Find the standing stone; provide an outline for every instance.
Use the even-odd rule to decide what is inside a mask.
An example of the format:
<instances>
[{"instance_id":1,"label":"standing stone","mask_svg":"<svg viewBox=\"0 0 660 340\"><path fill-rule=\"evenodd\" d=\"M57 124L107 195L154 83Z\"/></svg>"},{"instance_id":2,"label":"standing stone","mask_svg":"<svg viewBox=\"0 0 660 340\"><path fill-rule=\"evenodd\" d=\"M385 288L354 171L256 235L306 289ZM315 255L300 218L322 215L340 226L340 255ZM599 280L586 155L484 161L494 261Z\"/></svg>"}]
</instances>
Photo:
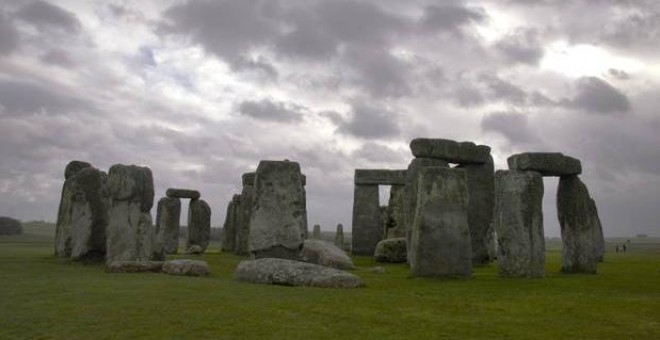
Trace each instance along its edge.
<instances>
[{"instance_id":1,"label":"standing stone","mask_svg":"<svg viewBox=\"0 0 660 340\"><path fill-rule=\"evenodd\" d=\"M352 221L352 253L356 255L364 255L373 256L376 245L381 239L382 235L382 228L380 215L379 196L378 185L361 185L355 184L354 189L353 216Z\"/></svg>"},{"instance_id":2,"label":"standing stone","mask_svg":"<svg viewBox=\"0 0 660 340\"><path fill-rule=\"evenodd\" d=\"M412 250L410 259L411 275L426 277L469 277L472 273L472 253L467 214L469 196L465 171L460 169L453 169L442 167L426 167L421 170L418 187L418 200L412 235Z\"/></svg>"},{"instance_id":3,"label":"standing stone","mask_svg":"<svg viewBox=\"0 0 660 340\"><path fill-rule=\"evenodd\" d=\"M159 200L157 207L156 230L157 239L157 243L162 243L163 247L163 251L165 255L170 254L176 254L178 250L181 206L180 198L164 197Z\"/></svg>"},{"instance_id":4,"label":"standing stone","mask_svg":"<svg viewBox=\"0 0 660 340\"><path fill-rule=\"evenodd\" d=\"M308 239L309 235L308 234L308 218L306 202L306 176L301 174L302 196L302 220L303 220L301 228L302 234L303 239Z\"/></svg>"},{"instance_id":5,"label":"standing stone","mask_svg":"<svg viewBox=\"0 0 660 340\"><path fill-rule=\"evenodd\" d=\"M498 250L499 272L501 276L526 277L544 277L545 249L543 227L542 202L543 194L543 181L540 173L528 171L511 171L501 170L496 172L496 205L494 222L497 235L499 248Z\"/></svg>"},{"instance_id":6,"label":"standing stone","mask_svg":"<svg viewBox=\"0 0 660 340\"><path fill-rule=\"evenodd\" d=\"M152 173L149 168L132 165L115 164L110 169L107 183L111 201L107 231L107 254L106 259L108 263L116 261L150 261L154 252L159 252L154 247L155 231L150 213L154 198L154 190Z\"/></svg>"},{"instance_id":7,"label":"standing stone","mask_svg":"<svg viewBox=\"0 0 660 340\"><path fill-rule=\"evenodd\" d=\"M341 249L344 249L344 239L343 226L341 223L337 225L336 230L334 241L335 246L336 246Z\"/></svg>"},{"instance_id":8,"label":"standing stone","mask_svg":"<svg viewBox=\"0 0 660 340\"><path fill-rule=\"evenodd\" d=\"M605 248L605 244L603 231L598 212L597 207L594 200L590 198L590 213L594 221L595 225L594 232L594 238L595 242L594 247L595 255L599 262L603 262L604 258Z\"/></svg>"},{"instance_id":9,"label":"standing stone","mask_svg":"<svg viewBox=\"0 0 660 340\"><path fill-rule=\"evenodd\" d=\"M104 172L92 167L87 163L75 161L68 164L65 173L68 177L64 182L56 227L55 254L60 257L76 260L102 260L106 253L106 230L108 223L108 211L109 205L107 187L107 176ZM79 163L85 163L84 167Z\"/></svg>"},{"instance_id":10,"label":"standing stone","mask_svg":"<svg viewBox=\"0 0 660 340\"><path fill-rule=\"evenodd\" d=\"M378 243L374 254L374 258L376 262L403 263L407 262L407 247L405 238L401 237L402 238L392 238L383 240Z\"/></svg>"},{"instance_id":11,"label":"standing stone","mask_svg":"<svg viewBox=\"0 0 660 340\"><path fill-rule=\"evenodd\" d=\"M491 155L486 163L478 164L464 164L457 167L466 170L469 197L468 220L472 245L473 258L472 256L473 265L477 266L486 264L491 261L488 243L490 239L489 234L493 218L494 204L494 165Z\"/></svg>"},{"instance_id":12,"label":"standing stone","mask_svg":"<svg viewBox=\"0 0 660 340\"><path fill-rule=\"evenodd\" d=\"M596 246L595 236L597 228L597 221L591 210L591 199L587 188L578 176L566 176L560 178L557 196L557 207L563 244L562 255L562 272L569 273L596 273L598 258L595 251Z\"/></svg>"},{"instance_id":13,"label":"standing stone","mask_svg":"<svg viewBox=\"0 0 660 340\"><path fill-rule=\"evenodd\" d=\"M297 257L302 247L304 235L303 229L306 229L304 213L305 206L301 173L299 163L286 161L260 161L256 172L255 187L255 197L250 224L250 234L249 239L250 251L256 258L271 257L292 259Z\"/></svg>"},{"instance_id":14,"label":"standing stone","mask_svg":"<svg viewBox=\"0 0 660 340\"><path fill-rule=\"evenodd\" d=\"M405 207L404 208L405 201L404 197L405 191L405 186L401 185L391 185L390 195L388 203L388 213L389 227L386 233L386 238L397 238L406 236L406 231L403 214Z\"/></svg>"},{"instance_id":15,"label":"standing stone","mask_svg":"<svg viewBox=\"0 0 660 340\"><path fill-rule=\"evenodd\" d=\"M201 253L205 252L210 242L211 222L211 210L208 204L203 199L194 199L189 202L188 223L188 238L186 244L186 249L196 246L201 247Z\"/></svg>"},{"instance_id":16,"label":"standing stone","mask_svg":"<svg viewBox=\"0 0 660 340\"><path fill-rule=\"evenodd\" d=\"M236 228L237 224L236 217L236 206L237 200L232 197L232 200L228 203L226 213L225 221L223 227L223 234L222 243L221 247L223 251L230 252L235 251L236 245Z\"/></svg>"},{"instance_id":17,"label":"standing stone","mask_svg":"<svg viewBox=\"0 0 660 340\"><path fill-rule=\"evenodd\" d=\"M250 232L249 225L252 208L254 197L254 183L255 173L245 173L242 177L243 188L240 197L240 203L238 215L236 223L236 243L234 253L241 256L249 254L249 236Z\"/></svg>"},{"instance_id":18,"label":"standing stone","mask_svg":"<svg viewBox=\"0 0 660 340\"><path fill-rule=\"evenodd\" d=\"M321 239L321 233L320 226L319 224L315 224L313 228L312 239L317 239L317 240Z\"/></svg>"}]
</instances>

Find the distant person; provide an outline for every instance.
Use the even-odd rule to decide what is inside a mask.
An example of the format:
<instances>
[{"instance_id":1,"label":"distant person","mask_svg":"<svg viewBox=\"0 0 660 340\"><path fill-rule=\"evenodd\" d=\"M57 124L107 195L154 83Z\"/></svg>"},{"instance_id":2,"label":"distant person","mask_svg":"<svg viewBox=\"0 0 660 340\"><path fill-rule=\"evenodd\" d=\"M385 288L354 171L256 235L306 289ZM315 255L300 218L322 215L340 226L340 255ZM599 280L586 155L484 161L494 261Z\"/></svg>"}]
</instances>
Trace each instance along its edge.
<instances>
[{"instance_id":1,"label":"distant person","mask_svg":"<svg viewBox=\"0 0 660 340\"><path fill-rule=\"evenodd\" d=\"M624 253L626 253L627 249L627 246L625 242L622 246L623 252Z\"/></svg>"}]
</instances>

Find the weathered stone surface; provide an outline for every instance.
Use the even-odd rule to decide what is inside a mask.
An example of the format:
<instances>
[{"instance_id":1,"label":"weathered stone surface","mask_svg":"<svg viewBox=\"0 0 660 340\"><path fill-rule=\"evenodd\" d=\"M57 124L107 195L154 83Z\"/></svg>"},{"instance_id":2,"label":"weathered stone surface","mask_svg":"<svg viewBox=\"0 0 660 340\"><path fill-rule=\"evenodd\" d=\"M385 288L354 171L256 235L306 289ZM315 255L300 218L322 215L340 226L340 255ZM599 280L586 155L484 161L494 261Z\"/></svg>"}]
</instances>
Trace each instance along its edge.
<instances>
[{"instance_id":1,"label":"weathered stone surface","mask_svg":"<svg viewBox=\"0 0 660 340\"><path fill-rule=\"evenodd\" d=\"M310 240L305 240L303 246L300 259L305 262L312 263L328 267L344 270L354 269L355 267L350 257L341 249L329 242L317 239Z\"/></svg>"},{"instance_id":2,"label":"weathered stone surface","mask_svg":"<svg viewBox=\"0 0 660 340\"><path fill-rule=\"evenodd\" d=\"M406 178L406 170L393 170L371 169L356 169L354 177L354 184L368 184L391 185L404 185Z\"/></svg>"},{"instance_id":3,"label":"weathered stone surface","mask_svg":"<svg viewBox=\"0 0 660 340\"><path fill-rule=\"evenodd\" d=\"M363 255L372 256L377 243L382 239L383 234L381 220L378 185L354 185L354 195L352 225L352 253L358 255Z\"/></svg>"},{"instance_id":4,"label":"weathered stone surface","mask_svg":"<svg viewBox=\"0 0 660 340\"><path fill-rule=\"evenodd\" d=\"M65 168L65 171L64 175L65 179L67 179L74 175L83 169L92 166L91 164L87 162L74 160L68 163Z\"/></svg>"},{"instance_id":5,"label":"weathered stone surface","mask_svg":"<svg viewBox=\"0 0 660 340\"><path fill-rule=\"evenodd\" d=\"M410 147L414 156L418 158L428 158L439 159L451 163L467 164L482 163L488 162L490 158L490 147L485 145L477 145L472 142L457 142L452 140L442 139L416 138L411 141Z\"/></svg>"},{"instance_id":6,"label":"weathered stone surface","mask_svg":"<svg viewBox=\"0 0 660 340\"><path fill-rule=\"evenodd\" d=\"M106 229L108 225L108 212L109 206L108 193L106 184L108 179L105 173L90 166L83 167L66 179L63 186L56 227L55 254L60 257L76 260L102 260L106 253Z\"/></svg>"},{"instance_id":7,"label":"weathered stone surface","mask_svg":"<svg viewBox=\"0 0 660 340\"><path fill-rule=\"evenodd\" d=\"M176 254L178 250L180 221L181 203L180 198L164 197L159 200L157 206L156 231L156 244L162 244L163 254Z\"/></svg>"},{"instance_id":8,"label":"weathered stone surface","mask_svg":"<svg viewBox=\"0 0 660 340\"><path fill-rule=\"evenodd\" d=\"M501 276L524 277L544 277L545 249L543 226L542 201L544 188L541 175L537 172L500 170L496 172L496 204L494 222L498 240L498 250L499 272Z\"/></svg>"},{"instance_id":9,"label":"weathered stone surface","mask_svg":"<svg viewBox=\"0 0 660 340\"><path fill-rule=\"evenodd\" d=\"M598 222L591 208L591 200L587 187L578 176L565 176L560 178L557 196L557 208L563 245L562 250L562 272L569 273L596 273L597 269L598 257L595 250L597 242L595 238L598 227Z\"/></svg>"},{"instance_id":10,"label":"weathered stone surface","mask_svg":"<svg viewBox=\"0 0 660 340\"><path fill-rule=\"evenodd\" d=\"M240 206L239 206L236 224L236 243L234 253L238 255L249 255L249 240L250 228L249 224L253 205L254 195L254 173L248 173L243 175L243 186L240 198ZM246 181L244 176L252 174L252 181Z\"/></svg>"},{"instance_id":11,"label":"weathered stone surface","mask_svg":"<svg viewBox=\"0 0 660 340\"><path fill-rule=\"evenodd\" d=\"M404 221L405 197L405 186L401 185L393 185L391 188L387 208L389 226L386 232L386 238L391 238L406 237L406 229Z\"/></svg>"},{"instance_id":12,"label":"weathered stone surface","mask_svg":"<svg viewBox=\"0 0 660 340\"><path fill-rule=\"evenodd\" d=\"M468 216L468 221L473 255L472 256L473 265L483 265L489 263L492 259L489 253L489 234L493 220L494 204L494 166L492 158L489 156L487 162L480 164L464 164L457 167L466 171L469 195Z\"/></svg>"},{"instance_id":13,"label":"weathered stone surface","mask_svg":"<svg viewBox=\"0 0 660 340\"><path fill-rule=\"evenodd\" d=\"M306 188L305 188L307 180L305 175L301 174L301 180L302 188L301 188L303 200L302 198L302 222L301 229L303 240L309 238L308 223L308 217L306 201Z\"/></svg>"},{"instance_id":14,"label":"weathered stone surface","mask_svg":"<svg viewBox=\"0 0 660 340\"><path fill-rule=\"evenodd\" d=\"M377 245L374 255L376 262L403 263L407 262L407 254L406 237L401 237L399 238L395 238L387 239L380 241Z\"/></svg>"},{"instance_id":15,"label":"weathered stone surface","mask_svg":"<svg viewBox=\"0 0 660 340\"><path fill-rule=\"evenodd\" d=\"M329 288L357 288L364 285L362 281L358 276L344 271L315 264L286 259L270 258L261 258L263 259L241 261L234 272L235 279L239 281L252 283L291 286L305 286Z\"/></svg>"},{"instance_id":16,"label":"weathered stone surface","mask_svg":"<svg viewBox=\"0 0 660 340\"><path fill-rule=\"evenodd\" d=\"M108 263L116 261L146 261L151 260L153 254L159 252L154 246L155 231L150 212L153 205L154 195L153 178L150 168L131 165L116 164L110 168L107 184L111 200L109 214L109 220L107 230L107 250L106 259Z\"/></svg>"},{"instance_id":17,"label":"weathered stone surface","mask_svg":"<svg viewBox=\"0 0 660 340\"><path fill-rule=\"evenodd\" d=\"M566 156L561 153L539 152L535 152L531 153L522 153L510 156L507 160L508 166L510 170L529 171L539 172L542 176L566 176L577 175L582 172L581 163L579 160L572 157Z\"/></svg>"},{"instance_id":18,"label":"weathered stone surface","mask_svg":"<svg viewBox=\"0 0 660 340\"><path fill-rule=\"evenodd\" d=\"M242 174L242 185L245 186L254 186L255 176L256 178L256 173L254 172L248 172L250 173L246 173Z\"/></svg>"},{"instance_id":19,"label":"weathered stone surface","mask_svg":"<svg viewBox=\"0 0 660 340\"><path fill-rule=\"evenodd\" d=\"M166 195L167 197L176 198L195 199L199 199L201 196L200 192L196 190L187 189L173 188L168 188L166 191Z\"/></svg>"},{"instance_id":20,"label":"weathered stone surface","mask_svg":"<svg viewBox=\"0 0 660 340\"><path fill-rule=\"evenodd\" d=\"M204 253L204 251L201 246L197 245L192 245L188 247L185 252L186 255L200 255Z\"/></svg>"},{"instance_id":21,"label":"weathered stone surface","mask_svg":"<svg viewBox=\"0 0 660 340\"><path fill-rule=\"evenodd\" d=\"M299 163L287 161L261 161L258 166L255 181L255 198L250 223L250 233L249 237L250 251L256 258L272 257L296 258L301 248L304 236L304 232L307 228L304 214L305 208L303 188Z\"/></svg>"},{"instance_id":22,"label":"weathered stone surface","mask_svg":"<svg viewBox=\"0 0 660 340\"><path fill-rule=\"evenodd\" d=\"M126 273L149 272L158 272L162 271L163 263L162 261L114 261L106 264L105 271L109 273Z\"/></svg>"},{"instance_id":23,"label":"weathered stone surface","mask_svg":"<svg viewBox=\"0 0 660 340\"><path fill-rule=\"evenodd\" d=\"M388 206L380 206L379 209L380 218L381 234L379 238L381 240L385 238L386 238L387 232L391 224L390 222L390 218L388 208Z\"/></svg>"},{"instance_id":24,"label":"weathered stone surface","mask_svg":"<svg viewBox=\"0 0 660 340\"><path fill-rule=\"evenodd\" d=\"M237 198L238 195L234 195L229 203L228 202L225 220L223 228L224 232L223 233L222 243L221 247L223 251L230 252L234 252L236 247L237 236L237 232L238 222L237 224L238 211L240 208L240 197Z\"/></svg>"},{"instance_id":25,"label":"weathered stone surface","mask_svg":"<svg viewBox=\"0 0 660 340\"><path fill-rule=\"evenodd\" d=\"M208 265L205 261L198 260L182 259L173 260L165 261L162 267L162 272L172 275L195 276L206 276L210 274L210 269Z\"/></svg>"},{"instance_id":26,"label":"weathered stone surface","mask_svg":"<svg viewBox=\"0 0 660 340\"><path fill-rule=\"evenodd\" d=\"M418 187L418 202L412 234L412 248L410 262L411 276L434 277L469 277L472 273L472 254L467 215L469 197L465 170L441 167L426 167L421 170Z\"/></svg>"},{"instance_id":27,"label":"weathered stone surface","mask_svg":"<svg viewBox=\"0 0 660 340\"><path fill-rule=\"evenodd\" d=\"M10 217L0 216L0 235L18 235L22 234L22 225L20 221Z\"/></svg>"},{"instance_id":28,"label":"weathered stone surface","mask_svg":"<svg viewBox=\"0 0 660 340\"><path fill-rule=\"evenodd\" d=\"M198 246L205 252L210 242L211 222L211 210L208 204L203 199L198 199L194 200L191 200L189 204L188 221L188 236L186 244L186 248L189 248L194 245Z\"/></svg>"},{"instance_id":29,"label":"weathered stone surface","mask_svg":"<svg viewBox=\"0 0 660 340\"><path fill-rule=\"evenodd\" d=\"M313 228L312 237L312 239L320 240L321 238L321 231L320 226L319 224L315 224Z\"/></svg>"},{"instance_id":30,"label":"weathered stone surface","mask_svg":"<svg viewBox=\"0 0 660 340\"><path fill-rule=\"evenodd\" d=\"M596 204L594 200L590 198L590 213L593 219L595 224L594 229L594 241L595 239L594 247L595 255L599 262L603 262L604 258L605 248L605 244L604 235Z\"/></svg>"},{"instance_id":31,"label":"weathered stone surface","mask_svg":"<svg viewBox=\"0 0 660 340\"><path fill-rule=\"evenodd\" d=\"M337 225L336 230L334 241L335 246L339 247L340 249L344 249L344 237L343 226L341 223Z\"/></svg>"}]
</instances>

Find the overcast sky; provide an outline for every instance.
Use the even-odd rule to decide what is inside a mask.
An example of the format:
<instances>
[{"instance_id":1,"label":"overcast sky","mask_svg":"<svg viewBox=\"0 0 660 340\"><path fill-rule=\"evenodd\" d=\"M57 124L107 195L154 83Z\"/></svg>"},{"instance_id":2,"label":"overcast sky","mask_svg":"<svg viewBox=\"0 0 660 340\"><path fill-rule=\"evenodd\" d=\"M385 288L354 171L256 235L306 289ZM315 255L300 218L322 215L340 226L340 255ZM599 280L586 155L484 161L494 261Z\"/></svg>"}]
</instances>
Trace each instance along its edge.
<instances>
[{"instance_id":1,"label":"overcast sky","mask_svg":"<svg viewBox=\"0 0 660 340\"><path fill-rule=\"evenodd\" d=\"M491 145L497 168L506 168L506 157L523 151L558 151L582 159L584 180L597 203L606 236L660 233L660 2L655 0L366 1L254 0L214 1L4 1L0 6L0 215L55 221L65 165L72 159L88 161L105 171L114 163L147 165L153 170L157 200L169 186L198 189L213 208L213 226L222 225L228 200L240 190L240 174L254 170L260 159L286 159L298 161L307 177L309 221L331 231L338 222L350 229L354 168L405 168L412 158L408 143L414 137L437 137ZM544 211L547 236L559 235L554 206L557 180L546 180Z\"/></svg>"}]
</instances>

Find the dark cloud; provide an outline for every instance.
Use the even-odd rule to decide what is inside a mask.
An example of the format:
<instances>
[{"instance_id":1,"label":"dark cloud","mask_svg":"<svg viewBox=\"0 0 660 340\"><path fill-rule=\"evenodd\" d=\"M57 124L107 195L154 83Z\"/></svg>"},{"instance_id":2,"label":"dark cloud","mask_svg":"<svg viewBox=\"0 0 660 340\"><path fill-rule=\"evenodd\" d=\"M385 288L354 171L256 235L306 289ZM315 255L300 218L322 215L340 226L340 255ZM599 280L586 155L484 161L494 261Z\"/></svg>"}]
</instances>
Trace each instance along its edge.
<instances>
[{"instance_id":1,"label":"dark cloud","mask_svg":"<svg viewBox=\"0 0 660 340\"><path fill-rule=\"evenodd\" d=\"M0 10L0 55L6 55L18 48L18 43L19 39L18 32L15 28L13 22L9 19L5 13Z\"/></svg>"},{"instance_id":2,"label":"dark cloud","mask_svg":"<svg viewBox=\"0 0 660 340\"><path fill-rule=\"evenodd\" d=\"M280 102L275 102L269 99L263 99L258 101L244 101L238 106L238 110L241 114L255 119L267 121L282 122L290 123L302 121L304 108L296 105L287 104Z\"/></svg>"},{"instance_id":3,"label":"dark cloud","mask_svg":"<svg viewBox=\"0 0 660 340\"><path fill-rule=\"evenodd\" d=\"M61 89L54 87L46 87L42 85L30 82L10 80L0 80L0 104L5 115L45 114L63 114L75 109L85 108L87 104L76 98L61 92Z\"/></svg>"},{"instance_id":4,"label":"dark cloud","mask_svg":"<svg viewBox=\"0 0 660 340\"><path fill-rule=\"evenodd\" d=\"M66 51L62 49L55 48L48 51L45 54L41 55L39 59L43 62L49 64L57 65L63 67L70 67L76 64L71 55Z\"/></svg>"},{"instance_id":5,"label":"dark cloud","mask_svg":"<svg viewBox=\"0 0 660 340\"><path fill-rule=\"evenodd\" d=\"M541 142L540 140L530 129L528 122L528 116L524 114L516 112L494 112L487 115L482 119L481 126L482 130L489 132L495 132L502 135L513 145L522 146L528 144Z\"/></svg>"},{"instance_id":6,"label":"dark cloud","mask_svg":"<svg viewBox=\"0 0 660 340\"><path fill-rule=\"evenodd\" d=\"M459 4L445 4L443 5L433 5L429 6L424 9L424 15L421 21L421 26L427 29L450 32L458 32L462 27L470 24L483 22L488 17L482 9L472 9Z\"/></svg>"},{"instance_id":7,"label":"dark cloud","mask_svg":"<svg viewBox=\"0 0 660 340\"><path fill-rule=\"evenodd\" d=\"M398 136L401 133L398 125L398 118L396 114L390 111L358 103L352 105L352 117L348 120L343 120L338 126L338 132L355 137L367 139L379 139Z\"/></svg>"},{"instance_id":8,"label":"dark cloud","mask_svg":"<svg viewBox=\"0 0 660 340\"><path fill-rule=\"evenodd\" d=\"M263 57L250 58L240 57L233 63L233 67L238 71L255 71L263 75L265 75L268 79L275 80L278 78L279 74L276 67L271 63Z\"/></svg>"},{"instance_id":9,"label":"dark cloud","mask_svg":"<svg viewBox=\"0 0 660 340\"><path fill-rule=\"evenodd\" d=\"M38 1L34 1L20 8L16 13L17 17L33 25L41 30L46 30L56 28L72 33L80 30L81 25L75 14L55 5L40 0Z\"/></svg>"},{"instance_id":10,"label":"dark cloud","mask_svg":"<svg viewBox=\"0 0 660 340\"><path fill-rule=\"evenodd\" d=\"M353 82L365 89L370 95L378 97L398 97L410 94L410 89L408 84L407 69L406 64L393 56L386 50L356 47L347 49L345 57L345 62L353 68L356 73Z\"/></svg>"},{"instance_id":11,"label":"dark cloud","mask_svg":"<svg viewBox=\"0 0 660 340\"><path fill-rule=\"evenodd\" d=\"M518 86L493 75L481 75L480 80L486 85L489 96L493 99L505 101L516 104L522 104L526 102L527 98L527 92Z\"/></svg>"},{"instance_id":12,"label":"dark cloud","mask_svg":"<svg viewBox=\"0 0 660 340\"><path fill-rule=\"evenodd\" d=\"M582 77L576 81L576 89L577 93L574 98L565 101L565 104L570 107L583 110L588 112L602 114L608 114L625 113L631 111L631 105L629 99L625 94L602 79L594 77Z\"/></svg>"},{"instance_id":13,"label":"dark cloud","mask_svg":"<svg viewBox=\"0 0 660 340\"><path fill-rule=\"evenodd\" d=\"M519 29L508 35L495 44L495 48L504 58L513 63L518 63L532 65L537 65L543 56L543 47L539 39L537 30L531 29Z\"/></svg>"},{"instance_id":14,"label":"dark cloud","mask_svg":"<svg viewBox=\"0 0 660 340\"><path fill-rule=\"evenodd\" d=\"M479 89L473 86L467 85L463 85L454 90L453 94L453 98L456 103L461 107L467 108L482 105L485 101L484 97Z\"/></svg>"},{"instance_id":15,"label":"dark cloud","mask_svg":"<svg viewBox=\"0 0 660 340\"><path fill-rule=\"evenodd\" d=\"M358 159L362 159L366 161L381 164L390 164L395 163L403 164L405 163L405 159L403 155L407 150L402 152L402 150L395 150L387 146L371 142L366 142L358 149L352 153L353 158Z\"/></svg>"}]
</instances>

